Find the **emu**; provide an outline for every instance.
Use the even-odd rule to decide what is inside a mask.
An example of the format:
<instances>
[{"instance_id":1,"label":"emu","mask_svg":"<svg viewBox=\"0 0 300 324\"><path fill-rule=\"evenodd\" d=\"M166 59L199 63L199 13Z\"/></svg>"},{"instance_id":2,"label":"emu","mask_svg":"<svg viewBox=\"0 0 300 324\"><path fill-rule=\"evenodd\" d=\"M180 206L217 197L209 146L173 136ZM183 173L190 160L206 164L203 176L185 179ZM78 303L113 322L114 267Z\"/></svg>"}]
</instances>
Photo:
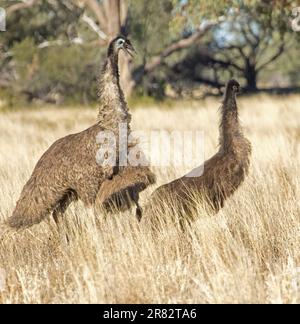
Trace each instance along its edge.
<instances>
[{"instance_id":1,"label":"emu","mask_svg":"<svg viewBox=\"0 0 300 324\"><path fill-rule=\"evenodd\" d=\"M125 166L118 167L118 172L114 175L113 179L106 179L101 185L96 198L96 206L104 208L107 212L122 211L122 212L132 208L134 204L136 207L136 218L140 221L142 214L142 209L139 203L139 194L149 186L156 182L156 175L146 166L148 163L144 154L139 147L136 139L131 139L130 143L126 145L125 152L120 152L128 155L128 150L133 149L139 155L139 159L143 165L132 166L128 160ZM99 111L98 119L101 126L105 125L105 129L110 130L115 134L118 134L119 125L122 121L122 114L126 114L124 120L127 126L127 138L119 136L117 139L116 147L120 147L120 141L128 142L131 131L130 126L131 116L128 111L128 107L119 83L119 75L117 62L119 57L109 50L108 57L111 53L112 70L104 69L101 74L99 85L99 96L101 104ZM125 44L125 48L130 47L134 51L130 41L123 36L119 36L115 41ZM118 102L120 102L122 108L119 112L114 108L118 107ZM112 96L117 101L113 106L111 100ZM117 119L114 117L120 112L121 118ZM116 94L108 97L107 93ZM117 150L117 154L121 153Z\"/></svg>"},{"instance_id":2,"label":"emu","mask_svg":"<svg viewBox=\"0 0 300 324\"><path fill-rule=\"evenodd\" d=\"M152 173L148 167L144 166L128 166L114 177L112 181L106 180L102 185L99 191L97 198L97 202L101 203L102 207L108 212L113 212L116 210L124 212L125 211L131 209L133 205L136 205L136 216L138 221L140 221L142 217L142 209L139 203L139 194L149 186L154 184L156 181L156 176Z\"/></svg>"},{"instance_id":3,"label":"emu","mask_svg":"<svg viewBox=\"0 0 300 324\"><path fill-rule=\"evenodd\" d=\"M119 171L118 165L99 165L96 160L96 155L99 148L96 139L99 132L106 130L116 131L119 123L127 123L129 131L130 116L123 92L119 84L118 55L121 49L130 54L134 50L129 40L124 37L120 36L110 42L105 63L102 69L99 94L101 103L98 122L89 128L77 134L72 134L58 140L45 152L36 165L30 178L24 187L11 217L9 217L6 223L10 228L19 229L29 227L40 222L51 214L57 224L59 220L59 216L63 214L71 203L76 200L81 200L88 207L93 206L102 183L107 179L112 179Z\"/></svg>"},{"instance_id":4,"label":"emu","mask_svg":"<svg viewBox=\"0 0 300 324\"><path fill-rule=\"evenodd\" d=\"M249 170L251 151L251 143L244 137L238 116L238 108L236 102L236 95L240 89L240 85L236 80L232 79L227 84L224 97L221 108L221 119L220 128L219 149L217 153L200 167L193 170L188 174L178 179L164 185L154 191L147 206L147 210L155 209L159 210L163 210L166 203L171 202L181 216L190 215L195 211L195 195L200 197L206 201L215 213L219 211L224 205L225 200L234 193L244 180ZM200 170L204 170L201 176L197 176Z\"/></svg>"}]
</instances>

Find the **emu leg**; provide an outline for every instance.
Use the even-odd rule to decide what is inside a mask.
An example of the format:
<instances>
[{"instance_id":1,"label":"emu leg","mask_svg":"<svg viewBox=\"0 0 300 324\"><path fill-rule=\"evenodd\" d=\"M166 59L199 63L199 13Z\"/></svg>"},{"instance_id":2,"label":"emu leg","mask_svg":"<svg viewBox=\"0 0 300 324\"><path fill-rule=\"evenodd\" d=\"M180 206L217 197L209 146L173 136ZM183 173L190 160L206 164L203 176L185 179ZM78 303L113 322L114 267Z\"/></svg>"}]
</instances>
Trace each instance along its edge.
<instances>
[{"instance_id":1,"label":"emu leg","mask_svg":"<svg viewBox=\"0 0 300 324\"><path fill-rule=\"evenodd\" d=\"M139 204L139 192L135 190L134 189L131 193L131 197L134 202L136 206L136 217L138 221L139 222L140 222L142 217L143 211Z\"/></svg>"},{"instance_id":2,"label":"emu leg","mask_svg":"<svg viewBox=\"0 0 300 324\"><path fill-rule=\"evenodd\" d=\"M75 192L74 191L70 191L59 201L57 205L54 209L52 215L57 226L59 226L60 222L60 221L59 217L63 215L71 203L72 202L75 200L77 200L77 196Z\"/></svg>"},{"instance_id":3,"label":"emu leg","mask_svg":"<svg viewBox=\"0 0 300 324\"><path fill-rule=\"evenodd\" d=\"M74 200L77 200L77 196L76 192L72 191L70 191L59 201L57 205L53 211L52 215L60 233L61 229L61 221L60 217L64 214L66 210L69 206ZM67 234L66 235L66 242L69 243L69 238Z\"/></svg>"}]
</instances>

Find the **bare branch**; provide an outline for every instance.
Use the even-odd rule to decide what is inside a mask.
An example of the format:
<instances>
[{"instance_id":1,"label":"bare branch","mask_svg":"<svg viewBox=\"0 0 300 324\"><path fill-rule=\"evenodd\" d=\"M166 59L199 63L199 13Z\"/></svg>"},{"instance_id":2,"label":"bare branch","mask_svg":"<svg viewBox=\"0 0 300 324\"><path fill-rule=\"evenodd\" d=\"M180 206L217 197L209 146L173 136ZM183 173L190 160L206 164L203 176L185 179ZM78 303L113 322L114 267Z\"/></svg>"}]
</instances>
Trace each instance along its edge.
<instances>
[{"instance_id":1,"label":"bare branch","mask_svg":"<svg viewBox=\"0 0 300 324\"><path fill-rule=\"evenodd\" d=\"M227 50L223 51L223 50L219 52L221 56L222 55L224 57L227 62L236 62L240 59L240 55L239 54L233 55L233 53L231 52L225 51Z\"/></svg>"},{"instance_id":2,"label":"bare branch","mask_svg":"<svg viewBox=\"0 0 300 324\"><path fill-rule=\"evenodd\" d=\"M53 41L45 41L39 44L37 47L40 49L56 46L62 46L66 44L72 44L81 45L85 43L81 37L76 37L68 41L57 40Z\"/></svg>"},{"instance_id":3,"label":"bare branch","mask_svg":"<svg viewBox=\"0 0 300 324\"><path fill-rule=\"evenodd\" d=\"M165 59L166 58L175 52L176 52L189 47L202 37L203 37L205 33L209 31L209 30L220 22L224 20L223 16L218 19L219 20L207 22L198 28L198 30L196 31L188 37L183 39L178 40L169 45L164 51L158 55L151 58L146 64L144 68L145 72L150 72L155 68L163 63Z\"/></svg>"},{"instance_id":4,"label":"bare branch","mask_svg":"<svg viewBox=\"0 0 300 324\"><path fill-rule=\"evenodd\" d=\"M104 3L105 9L108 16L109 14L109 19L107 24L108 30L108 34L110 38L117 36L117 35L120 31L121 23L121 9L120 0L106 0Z\"/></svg>"},{"instance_id":5,"label":"bare branch","mask_svg":"<svg viewBox=\"0 0 300 324\"><path fill-rule=\"evenodd\" d=\"M61 40L57 40L55 41L45 41L39 44L38 47L40 49L46 48L52 46L59 46L63 45L63 41Z\"/></svg>"},{"instance_id":6,"label":"bare branch","mask_svg":"<svg viewBox=\"0 0 300 324\"><path fill-rule=\"evenodd\" d=\"M86 0L88 6L95 14L99 23L103 30L105 30L107 23L108 18L105 14L102 5L100 4L95 0Z\"/></svg>"},{"instance_id":7,"label":"bare branch","mask_svg":"<svg viewBox=\"0 0 300 324\"><path fill-rule=\"evenodd\" d=\"M283 43L282 42L278 49L276 53L268 60L264 63L260 65L257 69L257 71L260 71L261 70L272 62L276 60L284 51L285 47L285 44Z\"/></svg>"},{"instance_id":8,"label":"bare branch","mask_svg":"<svg viewBox=\"0 0 300 324\"><path fill-rule=\"evenodd\" d=\"M220 82L218 81L220 80L214 79L216 80L211 80L206 78L197 76L198 77L193 77L193 81L196 82L203 83L213 87L216 88L220 89L221 88L225 86L225 84Z\"/></svg>"},{"instance_id":9,"label":"bare branch","mask_svg":"<svg viewBox=\"0 0 300 324\"><path fill-rule=\"evenodd\" d=\"M228 67L232 67L239 71L244 71L244 68L231 61L227 60L229 61L219 60L221 59L216 59L212 57L207 57L207 59L208 59L210 63L217 64L218 64L223 67L227 68Z\"/></svg>"},{"instance_id":10,"label":"bare branch","mask_svg":"<svg viewBox=\"0 0 300 324\"><path fill-rule=\"evenodd\" d=\"M16 11L32 7L34 5L38 2L40 1L38 0L26 0L28 1L23 0L22 2L12 5L7 8L6 9L6 13L8 17L10 15Z\"/></svg>"},{"instance_id":11,"label":"bare branch","mask_svg":"<svg viewBox=\"0 0 300 324\"><path fill-rule=\"evenodd\" d=\"M260 37L257 35L255 33L251 27L248 28L248 29L253 38L255 39L258 44L260 41Z\"/></svg>"},{"instance_id":12,"label":"bare branch","mask_svg":"<svg viewBox=\"0 0 300 324\"><path fill-rule=\"evenodd\" d=\"M103 4L102 4L105 16L108 17L109 17L110 13L110 0L103 0Z\"/></svg>"},{"instance_id":13,"label":"bare branch","mask_svg":"<svg viewBox=\"0 0 300 324\"><path fill-rule=\"evenodd\" d=\"M238 47L238 45L236 48L239 52L241 56L245 59L247 59L247 56L244 51L242 47Z\"/></svg>"},{"instance_id":14,"label":"bare branch","mask_svg":"<svg viewBox=\"0 0 300 324\"><path fill-rule=\"evenodd\" d=\"M245 39L251 46L251 48L255 49L258 46L259 42L259 38L256 37L252 30L250 26L246 27L246 25L242 25L244 26L241 26L241 31ZM252 39L250 36L250 34L253 37Z\"/></svg>"},{"instance_id":15,"label":"bare branch","mask_svg":"<svg viewBox=\"0 0 300 324\"><path fill-rule=\"evenodd\" d=\"M257 52L257 57L262 57L265 52L269 47L269 39L266 35L266 32L262 31L261 39Z\"/></svg>"},{"instance_id":16,"label":"bare branch","mask_svg":"<svg viewBox=\"0 0 300 324\"><path fill-rule=\"evenodd\" d=\"M88 24L91 29L98 35L100 39L102 39L106 41L108 38L106 34L102 31L92 18L88 16L85 14L83 14L83 16L81 18L84 22Z\"/></svg>"},{"instance_id":17,"label":"bare branch","mask_svg":"<svg viewBox=\"0 0 300 324\"><path fill-rule=\"evenodd\" d=\"M121 0L120 5L120 17L121 25L122 27L125 23L127 18L128 10L128 4L126 0Z\"/></svg>"},{"instance_id":18,"label":"bare branch","mask_svg":"<svg viewBox=\"0 0 300 324\"><path fill-rule=\"evenodd\" d=\"M106 28L107 24L107 17L106 17L103 5L99 3L95 0L73 0L73 1L78 7L83 8L83 7L88 8L92 11L97 19L98 22L105 34L107 32Z\"/></svg>"}]
</instances>

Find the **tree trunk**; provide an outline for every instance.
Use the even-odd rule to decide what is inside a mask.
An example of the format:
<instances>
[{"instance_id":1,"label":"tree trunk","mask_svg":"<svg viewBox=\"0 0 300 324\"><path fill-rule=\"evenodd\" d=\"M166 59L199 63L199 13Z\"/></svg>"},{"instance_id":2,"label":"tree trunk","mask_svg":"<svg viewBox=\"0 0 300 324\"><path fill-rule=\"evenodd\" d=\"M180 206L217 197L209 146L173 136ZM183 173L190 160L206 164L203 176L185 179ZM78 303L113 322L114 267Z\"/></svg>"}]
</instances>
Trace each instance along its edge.
<instances>
[{"instance_id":1,"label":"tree trunk","mask_svg":"<svg viewBox=\"0 0 300 324\"><path fill-rule=\"evenodd\" d=\"M131 96L129 95L131 95L135 85L135 83L132 76L131 67L131 58L127 55L129 54L122 53L120 56L119 60L120 70L120 82L126 98Z\"/></svg>"},{"instance_id":2,"label":"tree trunk","mask_svg":"<svg viewBox=\"0 0 300 324\"><path fill-rule=\"evenodd\" d=\"M257 72L256 67L254 64L250 64L249 60L248 62L247 60L245 67L245 71L244 76L246 79L246 83L247 81L246 87L247 91L252 92L256 92L257 90Z\"/></svg>"},{"instance_id":3,"label":"tree trunk","mask_svg":"<svg viewBox=\"0 0 300 324\"><path fill-rule=\"evenodd\" d=\"M106 0L104 3L104 7L106 12L107 20L107 29L109 40L111 40L120 34L126 21L127 17L127 0ZM129 97L131 94L134 87L134 83L130 67L132 59L128 54L121 52L119 57L120 77L120 82L125 95L125 97Z\"/></svg>"}]
</instances>

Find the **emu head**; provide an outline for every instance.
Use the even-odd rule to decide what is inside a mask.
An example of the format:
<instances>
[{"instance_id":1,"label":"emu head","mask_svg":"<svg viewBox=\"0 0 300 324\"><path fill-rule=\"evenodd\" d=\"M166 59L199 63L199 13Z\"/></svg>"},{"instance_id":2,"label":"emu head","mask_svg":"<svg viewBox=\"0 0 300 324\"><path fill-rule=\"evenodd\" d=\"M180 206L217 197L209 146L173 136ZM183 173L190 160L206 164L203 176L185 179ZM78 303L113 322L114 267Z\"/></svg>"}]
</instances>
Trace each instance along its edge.
<instances>
[{"instance_id":1,"label":"emu head","mask_svg":"<svg viewBox=\"0 0 300 324\"><path fill-rule=\"evenodd\" d=\"M135 51L135 50L129 39L122 35L119 35L119 36L112 40L109 46L109 54L112 53L117 53L120 51L118 50L123 50L131 56L133 56L133 54Z\"/></svg>"},{"instance_id":2,"label":"emu head","mask_svg":"<svg viewBox=\"0 0 300 324\"><path fill-rule=\"evenodd\" d=\"M240 92L240 85L235 79L231 79L227 84L227 92L231 93L232 91L235 95L236 94Z\"/></svg>"}]
</instances>

